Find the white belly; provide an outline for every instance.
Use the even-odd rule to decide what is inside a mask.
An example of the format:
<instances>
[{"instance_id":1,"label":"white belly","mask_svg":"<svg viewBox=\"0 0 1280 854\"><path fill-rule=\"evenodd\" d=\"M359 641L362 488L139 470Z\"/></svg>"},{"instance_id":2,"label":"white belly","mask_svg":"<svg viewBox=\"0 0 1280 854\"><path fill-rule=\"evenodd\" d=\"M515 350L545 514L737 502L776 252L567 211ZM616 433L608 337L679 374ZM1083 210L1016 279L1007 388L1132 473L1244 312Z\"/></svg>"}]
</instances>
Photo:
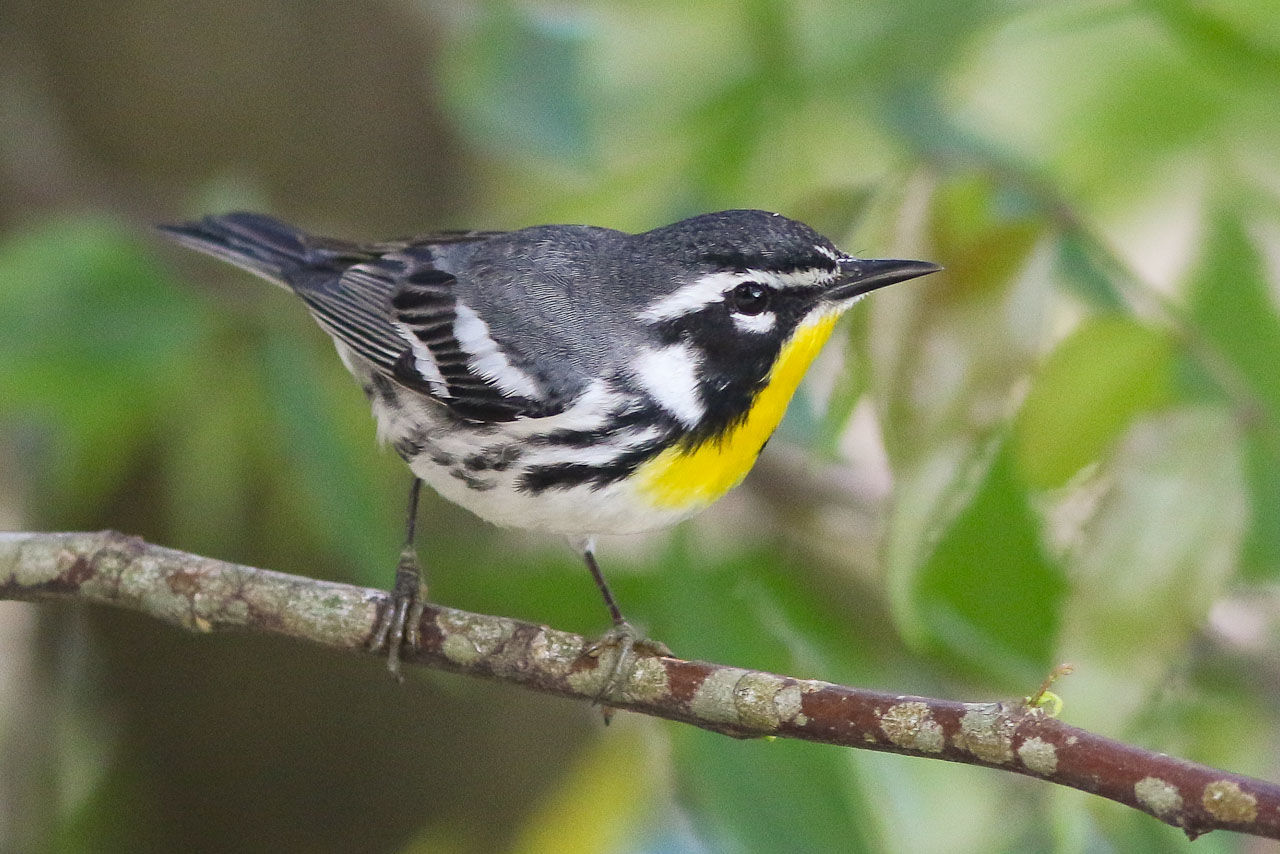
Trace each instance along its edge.
<instances>
[{"instance_id":1,"label":"white belly","mask_svg":"<svg viewBox=\"0 0 1280 854\"><path fill-rule=\"evenodd\" d=\"M552 489L533 495L516 489L516 476L509 472L489 476L494 485L491 489L478 490L453 475L451 470L437 465L420 456L411 466L412 471L443 496L490 522L500 526L545 531L577 537L604 534L638 533L668 527L684 518L689 514L653 508L637 496L633 487L625 481L598 487L582 485Z\"/></svg>"}]
</instances>

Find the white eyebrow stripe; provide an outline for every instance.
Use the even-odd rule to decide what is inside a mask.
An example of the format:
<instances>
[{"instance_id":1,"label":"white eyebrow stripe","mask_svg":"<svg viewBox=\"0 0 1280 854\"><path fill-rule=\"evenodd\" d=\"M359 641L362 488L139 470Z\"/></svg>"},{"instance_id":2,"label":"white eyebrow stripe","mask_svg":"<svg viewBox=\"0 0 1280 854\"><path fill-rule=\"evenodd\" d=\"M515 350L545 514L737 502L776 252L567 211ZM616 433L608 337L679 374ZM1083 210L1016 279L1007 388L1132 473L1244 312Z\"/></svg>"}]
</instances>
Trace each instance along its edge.
<instances>
[{"instance_id":1,"label":"white eyebrow stripe","mask_svg":"<svg viewBox=\"0 0 1280 854\"><path fill-rule=\"evenodd\" d=\"M650 322L672 319L694 312L722 300L725 293L742 282L752 280L748 273L726 272L719 272L702 276L654 302L637 316L641 321Z\"/></svg>"},{"instance_id":2,"label":"white eyebrow stripe","mask_svg":"<svg viewBox=\"0 0 1280 854\"><path fill-rule=\"evenodd\" d=\"M687 343L643 350L632 364L631 369L637 381L661 407L669 412L687 428L696 427L704 415L705 410L698 387L697 372L700 362L696 352Z\"/></svg>"},{"instance_id":3,"label":"white eyebrow stripe","mask_svg":"<svg viewBox=\"0 0 1280 854\"><path fill-rule=\"evenodd\" d=\"M761 280L764 284L773 285L782 289L797 288L812 288L826 285L837 277L838 273L835 269L821 268L811 268L781 273L766 273L754 271L748 271L754 280L759 276L767 277Z\"/></svg>"},{"instance_id":4,"label":"white eyebrow stripe","mask_svg":"<svg viewBox=\"0 0 1280 854\"><path fill-rule=\"evenodd\" d=\"M704 275L657 300L636 317L643 322L649 323L672 319L692 313L723 300L725 294L739 284L754 281L779 290L791 288L810 288L825 285L837 276L835 271L819 268L814 268L781 273L774 273L753 269L743 271L719 272Z\"/></svg>"}]
</instances>

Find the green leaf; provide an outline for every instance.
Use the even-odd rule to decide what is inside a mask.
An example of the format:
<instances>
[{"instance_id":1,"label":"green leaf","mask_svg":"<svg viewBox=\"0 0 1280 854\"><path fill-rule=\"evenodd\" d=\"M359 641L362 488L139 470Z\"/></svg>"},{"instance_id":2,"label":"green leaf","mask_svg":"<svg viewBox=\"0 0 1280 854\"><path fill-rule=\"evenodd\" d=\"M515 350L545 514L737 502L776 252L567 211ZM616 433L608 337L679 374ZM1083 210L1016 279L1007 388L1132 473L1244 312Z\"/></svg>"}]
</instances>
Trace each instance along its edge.
<instances>
[{"instance_id":1,"label":"green leaf","mask_svg":"<svg viewBox=\"0 0 1280 854\"><path fill-rule=\"evenodd\" d=\"M1029 216L1016 197L982 175L966 175L941 184L928 216L929 247L923 257L946 262L946 272L897 287L867 302L872 321L865 337L871 387L879 408L886 450L896 471L926 472L929 457L968 455L968 449L1002 428L998 423L1011 386L1021 381L1033 356L1050 293L1047 287L1026 286L1017 275L1028 268L1033 250L1042 240L1045 225Z\"/></svg>"},{"instance_id":2,"label":"green leaf","mask_svg":"<svg viewBox=\"0 0 1280 854\"><path fill-rule=\"evenodd\" d=\"M1094 499L1093 512L1085 522L1068 557L1073 586L1064 614L1060 656L1078 666L1069 683L1068 705L1073 723L1102 731L1121 732L1134 714L1147 714L1146 707L1202 630L1209 610L1227 588L1238 565L1240 546L1249 521L1238 426L1223 405L1196 404L1142 418L1124 437L1107 468L1106 490Z\"/></svg>"},{"instance_id":3,"label":"green leaf","mask_svg":"<svg viewBox=\"0 0 1280 854\"><path fill-rule=\"evenodd\" d=\"M1253 28L1247 14L1239 16L1240 10L1231 8L1237 4L1216 4L1219 8L1208 10L1189 0L1142 0L1138 5L1155 21L1161 24L1186 50L1187 56L1204 63L1220 74L1229 75L1240 83L1273 86L1280 82L1280 51Z\"/></svg>"},{"instance_id":4,"label":"green leaf","mask_svg":"<svg viewBox=\"0 0 1280 854\"><path fill-rule=\"evenodd\" d=\"M1031 486L1044 489L1062 486L1083 467L1101 457L1134 417L1168 402L1172 396L1175 347L1167 334L1122 316L1106 315L1088 319L1053 351L1039 371L1014 425L1015 454L1020 472Z\"/></svg>"},{"instance_id":5,"label":"green leaf","mask_svg":"<svg viewBox=\"0 0 1280 854\"><path fill-rule=\"evenodd\" d=\"M314 359L314 350L273 330L268 336L260 356L266 388L278 419L283 460L294 488L299 490L299 506L313 533L333 553L343 556L358 580L377 585L386 584L403 538L403 514L386 483L378 476L382 468L375 455L374 426L363 405L361 415L368 419L367 442L362 448L347 435L341 420L344 407L356 406L356 395L344 401L328 379L336 374L326 373ZM409 477L406 473L403 481L406 497ZM340 379L347 385L352 381L344 375Z\"/></svg>"},{"instance_id":6,"label":"green leaf","mask_svg":"<svg viewBox=\"0 0 1280 854\"><path fill-rule=\"evenodd\" d=\"M1241 125L1234 120L1233 109L1258 95L1208 73L1202 64L1189 60L1188 52L1146 16L1132 13L1101 26L1096 19L1108 13L1092 9L1093 24L1037 45L1049 66L1058 65L1058 74L1030 83L1039 96L1053 101L1038 113L1041 156L1053 164L1054 182L1072 199L1090 199L1097 205L1103 198L1153 201L1177 183L1171 178L1186 166L1186 159L1231 146L1221 128Z\"/></svg>"},{"instance_id":7,"label":"green leaf","mask_svg":"<svg viewBox=\"0 0 1280 854\"><path fill-rule=\"evenodd\" d=\"M1245 471L1252 504L1252 516L1250 528L1243 547L1242 564L1247 576L1254 578L1274 578L1280 575L1280 443L1270 436L1250 435L1245 441Z\"/></svg>"},{"instance_id":8,"label":"green leaf","mask_svg":"<svg viewBox=\"0 0 1280 854\"><path fill-rule=\"evenodd\" d=\"M1246 467L1254 515L1242 557L1248 571L1256 576L1280 574L1280 470L1280 320L1260 255L1236 214L1221 212L1214 218L1196 271L1190 281L1188 308L1198 333L1206 338L1216 354L1224 359L1227 376L1218 376L1225 393L1248 418Z\"/></svg>"},{"instance_id":9,"label":"green leaf","mask_svg":"<svg viewBox=\"0 0 1280 854\"><path fill-rule=\"evenodd\" d=\"M833 385L817 429L818 449L827 459L836 459L838 455L838 446L844 435L855 410L869 388L871 373L864 349L856 345L867 338L868 313L864 310L855 310L848 322L850 346L846 348L839 373Z\"/></svg>"},{"instance_id":10,"label":"green leaf","mask_svg":"<svg viewBox=\"0 0 1280 854\"><path fill-rule=\"evenodd\" d=\"M1008 442L1000 444L984 477L961 512L954 518L914 577L910 607L916 611L913 623L924 631L927 643L940 653L1016 685L1034 683L1050 665L1059 623L1059 614L1066 585L1060 568L1044 549L1040 522L1030 506L1025 486L1018 477Z\"/></svg>"},{"instance_id":11,"label":"green leaf","mask_svg":"<svg viewBox=\"0 0 1280 854\"><path fill-rule=\"evenodd\" d=\"M934 208L930 212L930 233L937 257L945 259L953 299L972 299L976 294L996 292L1007 287L1013 275L1024 267L1030 253L1044 233L1045 223L1035 216L1034 201L1015 185L993 182L986 174L974 173L948 183L939 189Z\"/></svg>"},{"instance_id":12,"label":"green leaf","mask_svg":"<svg viewBox=\"0 0 1280 854\"><path fill-rule=\"evenodd\" d=\"M853 852L883 850L875 833L875 823L848 755L826 746L786 740L739 741L691 728L682 728L672 733L677 787L681 802L691 812L697 834L705 839L712 851L830 851Z\"/></svg>"},{"instance_id":13,"label":"green leaf","mask_svg":"<svg viewBox=\"0 0 1280 854\"><path fill-rule=\"evenodd\" d=\"M1273 423L1280 417L1280 322L1260 255L1235 213L1220 212L1212 221L1199 264L1190 281L1188 308L1197 327L1231 363L1268 411Z\"/></svg>"},{"instance_id":14,"label":"green leaf","mask_svg":"<svg viewBox=\"0 0 1280 854\"><path fill-rule=\"evenodd\" d=\"M133 234L99 218L83 217L51 222L11 237L0 249L0 414L30 448L23 461L36 470L52 512L66 525L85 518L145 451L196 354L200 313L187 293L161 271Z\"/></svg>"},{"instance_id":15,"label":"green leaf","mask_svg":"<svg viewBox=\"0 0 1280 854\"><path fill-rule=\"evenodd\" d=\"M166 450L164 490L173 545L202 553L232 555L244 553L250 546L249 535L252 528L254 487L261 484L264 437L269 435L270 422L263 416L269 409L258 368L245 348L227 346L205 351L219 353L219 358L199 360L187 378L186 394L176 400L174 409L163 422Z\"/></svg>"},{"instance_id":16,"label":"green leaf","mask_svg":"<svg viewBox=\"0 0 1280 854\"><path fill-rule=\"evenodd\" d=\"M756 155L769 119L779 117L779 100L769 84L769 78L757 73L735 81L711 97L690 116L689 123L701 128L688 170L690 175L689 198L681 200L691 213L728 204L740 190L748 173L748 166Z\"/></svg>"},{"instance_id":17,"label":"green leaf","mask_svg":"<svg viewBox=\"0 0 1280 854\"><path fill-rule=\"evenodd\" d=\"M1067 286L1094 307L1102 311L1118 312L1126 309L1127 304L1123 296L1094 253L1094 248L1087 236L1076 230L1069 230L1061 236L1058 244L1057 265Z\"/></svg>"},{"instance_id":18,"label":"green leaf","mask_svg":"<svg viewBox=\"0 0 1280 854\"><path fill-rule=\"evenodd\" d=\"M92 217L51 222L11 238L0 249L0 354L7 379L15 366L28 369L48 364L74 382L82 370L101 377L105 372L126 373L153 388L158 377L169 375L169 360L192 339L191 301L186 292L163 273L134 235L116 224Z\"/></svg>"},{"instance_id":19,"label":"green leaf","mask_svg":"<svg viewBox=\"0 0 1280 854\"><path fill-rule=\"evenodd\" d=\"M785 561L774 549L741 551L709 558L703 545L693 541L697 532L689 525L678 530L665 554L652 560L652 572L623 578L619 590L657 637L684 655L766 670L794 672L802 658L804 670L830 673L834 661L848 656L839 654L848 631L830 600L814 590L805 570L786 566Z\"/></svg>"}]
</instances>

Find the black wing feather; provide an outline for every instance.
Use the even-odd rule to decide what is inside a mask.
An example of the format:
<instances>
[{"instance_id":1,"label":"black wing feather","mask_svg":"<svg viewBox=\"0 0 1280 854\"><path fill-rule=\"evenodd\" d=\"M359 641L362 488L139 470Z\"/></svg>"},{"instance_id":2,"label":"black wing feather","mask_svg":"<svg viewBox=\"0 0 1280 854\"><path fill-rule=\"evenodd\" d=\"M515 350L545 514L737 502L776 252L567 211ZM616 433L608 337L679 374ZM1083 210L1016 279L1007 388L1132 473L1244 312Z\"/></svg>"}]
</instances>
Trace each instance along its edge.
<instances>
[{"instance_id":1,"label":"black wing feather","mask_svg":"<svg viewBox=\"0 0 1280 854\"><path fill-rule=\"evenodd\" d=\"M537 401L506 395L485 377L470 370L467 355L453 334L457 302L455 276L435 266L433 248L486 240L504 232L443 232L409 239L364 245L313 236L269 217L250 213L233 213L160 229L187 246L230 262L293 290L303 299L320 325L333 337L385 375L436 400L463 419L485 422L546 415L557 411ZM444 382L422 375L412 345L414 339L426 350Z\"/></svg>"},{"instance_id":2,"label":"black wing feather","mask_svg":"<svg viewBox=\"0 0 1280 854\"><path fill-rule=\"evenodd\" d=\"M468 353L464 352L454 333L458 300L454 288L456 277L432 267L419 266L408 269L397 282L389 302L398 325L426 348L446 385L447 397L436 396L451 410L463 418L479 421L509 421L522 416L535 417L551 413L542 403L524 397L507 395L488 379L470 369ZM394 376L419 388L424 380L411 357L398 360Z\"/></svg>"},{"instance_id":3,"label":"black wing feather","mask_svg":"<svg viewBox=\"0 0 1280 854\"><path fill-rule=\"evenodd\" d=\"M390 320L388 299L393 288L392 278L379 269L382 259L350 266L340 277L330 278L311 287L296 289L322 327L352 350L387 374L392 374L397 361L406 348L407 342Z\"/></svg>"}]
</instances>

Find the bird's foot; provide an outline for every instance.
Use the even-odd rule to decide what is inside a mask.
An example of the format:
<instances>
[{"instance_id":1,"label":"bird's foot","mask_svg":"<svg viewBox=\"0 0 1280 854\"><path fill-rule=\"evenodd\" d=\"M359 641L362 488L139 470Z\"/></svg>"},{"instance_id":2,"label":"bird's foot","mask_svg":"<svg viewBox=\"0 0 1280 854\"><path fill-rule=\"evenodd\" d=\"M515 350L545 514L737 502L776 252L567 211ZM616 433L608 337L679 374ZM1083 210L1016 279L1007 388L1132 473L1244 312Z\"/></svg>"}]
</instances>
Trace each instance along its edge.
<instances>
[{"instance_id":1,"label":"bird's foot","mask_svg":"<svg viewBox=\"0 0 1280 854\"><path fill-rule=\"evenodd\" d=\"M422 582L417 556L413 548L406 548L401 554L397 567L394 585L367 646L369 651L376 652L386 649L388 670L397 681L403 681L401 670L401 650L406 647L412 652L418 648L420 637L419 623L425 606L427 591Z\"/></svg>"},{"instance_id":2,"label":"bird's foot","mask_svg":"<svg viewBox=\"0 0 1280 854\"><path fill-rule=\"evenodd\" d=\"M661 642L645 637L624 619L615 622L613 627L590 644L585 650L586 654L599 660L598 666L608 668L594 701L605 705L609 698L626 683L634 670L638 657L671 656L671 650ZM609 660L604 657L609 650L616 650ZM606 713L606 724L610 716Z\"/></svg>"}]
</instances>

